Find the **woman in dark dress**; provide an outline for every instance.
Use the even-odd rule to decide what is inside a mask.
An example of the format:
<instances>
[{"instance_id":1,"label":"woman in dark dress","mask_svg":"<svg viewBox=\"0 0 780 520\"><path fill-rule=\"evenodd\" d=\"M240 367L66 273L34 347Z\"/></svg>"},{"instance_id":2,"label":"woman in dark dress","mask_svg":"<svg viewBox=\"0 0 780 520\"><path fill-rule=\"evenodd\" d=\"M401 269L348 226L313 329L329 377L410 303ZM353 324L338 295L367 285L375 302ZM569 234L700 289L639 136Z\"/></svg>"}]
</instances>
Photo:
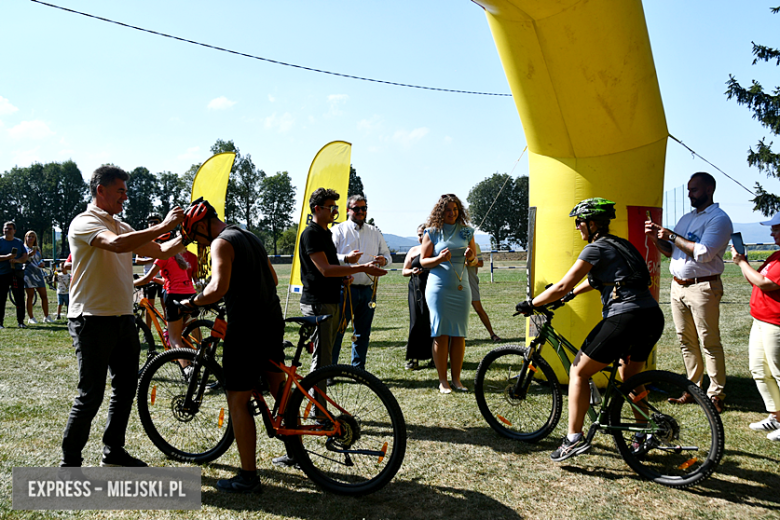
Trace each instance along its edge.
<instances>
[{"instance_id":1,"label":"woman in dark dress","mask_svg":"<svg viewBox=\"0 0 780 520\"><path fill-rule=\"evenodd\" d=\"M402 271L403 276L410 277L408 285L408 298L410 317L409 335L406 350L406 356L407 362L405 366L406 370L415 370L420 368L419 361L432 359L432 339L430 333L430 317L428 308L425 298L425 292L428 275L428 270L423 268L420 263L421 246L413 246L407 253ZM417 229L418 242L422 242L425 226L420 224Z\"/></svg>"}]
</instances>

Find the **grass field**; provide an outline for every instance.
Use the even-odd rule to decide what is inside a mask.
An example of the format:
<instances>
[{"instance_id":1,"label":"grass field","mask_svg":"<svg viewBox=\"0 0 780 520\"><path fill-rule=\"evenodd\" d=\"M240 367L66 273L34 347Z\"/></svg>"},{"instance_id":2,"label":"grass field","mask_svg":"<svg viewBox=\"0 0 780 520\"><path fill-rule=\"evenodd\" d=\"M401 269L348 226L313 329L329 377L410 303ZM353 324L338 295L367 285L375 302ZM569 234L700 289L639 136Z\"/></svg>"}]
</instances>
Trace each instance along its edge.
<instances>
[{"instance_id":1,"label":"grass field","mask_svg":"<svg viewBox=\"0 0 780 520\"><path fill-rule=\"evenodd\" d=\"M721 518L780 518L780 443L770 443L763 434L750 431L746 425L766 415L748 370L747 340L750 323L748 300L751 289L731 263L725 272L721 324L728 374L726 411L722 417L726 433L726 450L722 464L712 478L690 490L673 490L641 480L626 466L609 437L599 434L590 453L556 465L548 457L564 433L565 414L553 435L533 446L499 438L482 419L472 394L439 395L434 370L407 371L403 369L408 320L406 279L395 271L381 280L367 367L390 387L403 409L408 427L409 442L405 462L395 479L379 493L357 499L321 493L300 471L275 469L269 459L284 452L283 444L259 434L258 464L265 486L262 496L223 495L213 488L217 479L233 476L239 462L234 445L221 459L202 467L202 510L193 512L135 511L32 512L11 510L11 468L55 466L59 461L61 435L75 390L77 369L65 322L19 330L12 326L13 314L6 316L6 328L0 335L0 518L240 518L372 519L393 518L458 519L463 518ZM493 284L487 271L480 272L483 303L492 319L495 330L508 343L524 343L523 321L511 316L515 303L525 296L524 270L497 270ZM668 266L664 264L661 301L668 322L658 349L658 368L680 372L684 371L669 312ZM494 347L474 312L470 320L463 382L471 388L475 371L482 357ZM128 432L127 450L154 466L174 466L147 439L134 408ZM101 448L100 439L106 416L105 404L94 422L91 439L84 452L86 465L98 465ZM297 296L290 296L288 315L299 315ZM288 278L289 266L278 266L281 281ZM286 286L279 289L284 306ZM286 338L295 340L291 327Z\"/></svg>"}]
</instances>

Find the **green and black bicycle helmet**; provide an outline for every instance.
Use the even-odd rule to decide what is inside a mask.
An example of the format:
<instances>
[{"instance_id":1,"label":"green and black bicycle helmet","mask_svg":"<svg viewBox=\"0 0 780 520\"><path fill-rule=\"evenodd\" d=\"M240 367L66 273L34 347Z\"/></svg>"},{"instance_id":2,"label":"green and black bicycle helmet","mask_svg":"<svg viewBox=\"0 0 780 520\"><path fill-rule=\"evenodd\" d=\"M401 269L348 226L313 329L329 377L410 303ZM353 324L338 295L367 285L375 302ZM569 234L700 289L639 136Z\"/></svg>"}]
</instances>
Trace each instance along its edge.
<instances>
[{"instance_id":1,"label":"green and black bicycle helmet","mask_svg":"<svg viewBox=\"0 0 780 520\"><path fill-rule=\"evenodd\" d=\"M603 198L597 197L583 200L574 207L568 216L579 218L585 220L610 220L616 218L616 214L614 208L615 202Z\"/></svg>"}]
</instances>

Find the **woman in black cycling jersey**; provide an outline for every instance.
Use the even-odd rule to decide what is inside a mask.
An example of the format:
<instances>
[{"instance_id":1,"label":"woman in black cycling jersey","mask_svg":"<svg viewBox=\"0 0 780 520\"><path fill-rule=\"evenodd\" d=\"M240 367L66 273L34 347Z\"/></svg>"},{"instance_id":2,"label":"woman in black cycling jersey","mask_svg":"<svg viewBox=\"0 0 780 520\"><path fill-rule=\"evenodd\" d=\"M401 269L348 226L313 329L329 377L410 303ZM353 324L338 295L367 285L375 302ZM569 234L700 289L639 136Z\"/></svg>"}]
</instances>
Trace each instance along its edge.
<instances>
[{"instance_id":1,"label":"woman in black cycling jersey","mask_svg":"<svg viewBox=\"0 0 780 520\"><path fill-rule=\"evenodd\" d=\"M660 337L664 326L663 314L648 288L650 277L644 260L637 250L626 240L609 234L609 221L615 218L614 202L601 198L590 198L578 203L568 216L576 218L575 225L583 240L588 242L576 261L563 278L532 300L518 304L517 310L529 315L534 306L539 306L561 299L567 301L580 294L595 289L601 292L603 318L588 335L573 362L569 376L569 411L568 434L563 440L561 446L550 455L553 461L561 461L586 451L591 447L582 432L585 415L589 407L589 381L592 376L618 359L623 359L619 372L624 381L642 370L653 347ZM633 444L634 450L641 450L645 439L637 436ZM587 275L587 279L575 288L576 284Z\"/></svg>"}]
</instances>

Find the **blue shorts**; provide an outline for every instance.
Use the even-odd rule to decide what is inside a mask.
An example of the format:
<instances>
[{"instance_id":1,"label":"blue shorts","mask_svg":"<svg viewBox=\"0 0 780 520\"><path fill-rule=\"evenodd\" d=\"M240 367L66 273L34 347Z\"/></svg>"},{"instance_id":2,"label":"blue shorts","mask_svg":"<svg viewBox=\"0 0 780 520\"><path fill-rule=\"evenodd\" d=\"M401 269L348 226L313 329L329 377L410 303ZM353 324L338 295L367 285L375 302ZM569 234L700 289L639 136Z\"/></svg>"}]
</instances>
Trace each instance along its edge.
<instances>
[{"instance_id":1,"label":"blue shorts","mask_svg":"<svg viewBox=\"0 0 780 520\"><path fill-rule=\"evenodd\" d=\"M58 299L58 305L64 305L69 306L69 295L68 293L62 294L58 293L57 295Z\"/></svg>"}]
</instances>

